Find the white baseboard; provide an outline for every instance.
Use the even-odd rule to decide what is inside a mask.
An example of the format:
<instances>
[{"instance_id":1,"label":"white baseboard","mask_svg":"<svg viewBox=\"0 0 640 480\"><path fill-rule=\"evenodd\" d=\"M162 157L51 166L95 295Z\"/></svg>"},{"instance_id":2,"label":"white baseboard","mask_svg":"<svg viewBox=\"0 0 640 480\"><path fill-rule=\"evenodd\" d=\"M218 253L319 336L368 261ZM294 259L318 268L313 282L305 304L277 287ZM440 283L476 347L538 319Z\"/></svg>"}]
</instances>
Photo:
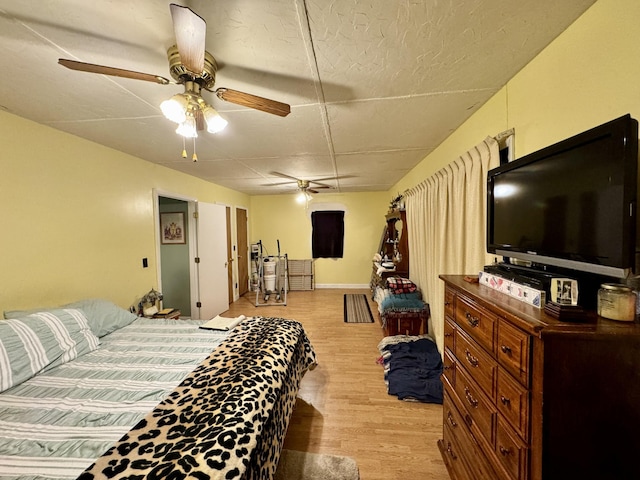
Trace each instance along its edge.
<instances>
[{"instance_id":1,"label":"white baseboard","mask_svg":"<svg viewBox=\"0 0 640 480\"><path fill-rule=\"evenodd\" d=\"M317 289L369 289L371 285L367 284L316 284L315 287Z\"/></svg>"}]
</instances>

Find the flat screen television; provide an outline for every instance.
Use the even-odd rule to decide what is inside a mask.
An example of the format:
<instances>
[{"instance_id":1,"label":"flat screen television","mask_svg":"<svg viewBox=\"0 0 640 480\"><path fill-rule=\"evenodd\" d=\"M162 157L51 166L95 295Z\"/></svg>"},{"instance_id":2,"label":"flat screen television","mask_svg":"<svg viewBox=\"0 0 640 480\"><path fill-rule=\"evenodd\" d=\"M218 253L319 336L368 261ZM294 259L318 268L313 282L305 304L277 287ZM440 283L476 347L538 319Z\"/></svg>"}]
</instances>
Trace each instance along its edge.
<instances>
[{"instance_id":1,"label":"flat screen television","mask_svg":"<svg viewBox=\"0 0 640 480\"><path fill-rule=\"evenodd\" d=\"M487 195L487 252L544 266L548 265L620 278L626 277L635 267L638 166L638 121L626 115L489 171Z\"/></svg>"}]
</instances>

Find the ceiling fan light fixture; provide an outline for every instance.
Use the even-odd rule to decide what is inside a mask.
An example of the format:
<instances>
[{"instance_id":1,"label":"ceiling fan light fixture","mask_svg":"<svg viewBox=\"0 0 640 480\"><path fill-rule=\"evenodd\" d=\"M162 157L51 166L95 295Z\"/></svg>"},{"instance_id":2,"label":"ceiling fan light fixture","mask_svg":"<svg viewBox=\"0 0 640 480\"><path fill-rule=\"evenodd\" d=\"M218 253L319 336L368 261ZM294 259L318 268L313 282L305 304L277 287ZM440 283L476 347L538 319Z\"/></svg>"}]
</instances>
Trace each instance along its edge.
<instances>
[{"instance_id":1,"label":"ceiling fan light fixture","mask_svg":"<svg viewBox=\"0 0 640 480\"><path fill-rule=\"evenodd\" d=\"M308 192L303 190L298 193L296 197L296 202L300 204L307 203L314 198Z\"/></svg>"},{"instance_id":2,"label":"ceiling fan light fixture","mask_svg":"<svg viewBox=\"0 0 640 480\"><path fill-rule=\"evenodd\" d=\"M186 114L190 100L183 94L176 94L169 99L162 102L160 106L162 112L166 118L175 123L181 123L185 122L187 116Z\"/></svg>"},{"instance_id":3,"label":"ceiling fan light fixture","mask_svg":"<svg viewBox=\"0 0 640 480\"><path fill-rule=\"evenodd\" d=\"M195 138L198 136L197 132L197 128L196 121L194 117L189 114L184 121L178 125L177 130L176 128L176 133L184 137L189 138Z\"/></svg>"},{"instance_id":4,"label":"ceiling fan light fixture","mask_svg":"<svg viewBox=\"0 0 640 480\"><path fill-rule=\"evenodd\" d=\"M170 11L176 43L167 49L170 73L175 82L161 76L124 69L59 58L58 63L66 68L77 71L106 75L167 85L171 83L184 86L184 92L173 96L160 104L160 109L165 117L178 125L176 132L184 138L196 138L198 129L202 131L205 127L209 133L217 133L224 129L228 123L215 110L203 100L200 93L203 89L216 94L222 100L282 117L290 113L290 105L236 90L221 88L214 90L216 75L218 68L216 60L206 49L206 21L190 8L170 3ZM183 148L183 157L186 157L186 149ZM194 152L194 160L198 159Z\"/></svg>"},{"instance_id":5,"label":"ceiling fan light fixture","mask_svg":"<svg viewBox=\"0 0 640 480\"><path fill-rule=\"evenodd\" d=\"M206 104L202 107L202 111L207 127L207 131L214 134L224 130L228 123L224 118L220 116L218 112L212 107Z\"/></svg>"}]
</instances>

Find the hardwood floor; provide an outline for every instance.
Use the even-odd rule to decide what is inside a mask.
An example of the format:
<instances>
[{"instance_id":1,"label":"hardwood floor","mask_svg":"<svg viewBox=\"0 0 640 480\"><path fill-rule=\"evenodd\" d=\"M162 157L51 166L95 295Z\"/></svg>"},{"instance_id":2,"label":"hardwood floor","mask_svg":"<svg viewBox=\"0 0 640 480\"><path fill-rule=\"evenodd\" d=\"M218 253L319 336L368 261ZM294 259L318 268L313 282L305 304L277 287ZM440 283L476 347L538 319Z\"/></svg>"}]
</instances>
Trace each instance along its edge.
<instances>
[{"instance_id":1,"label":"hardwood floor","mask_svg":"<svg viewBox=\"0 0 640 480\"><path fill-rule=\"evenodd\" d=\"M442 405L400 401L387 393L382 366L376 363L379 353L377 346L383 335L377 319L377 305L371 301L369 290L320 289L313 291L294 291L288 293L287 305L255 306L255 293L250 292L232 304L224 316L240 315L290 318L301 322L316 352L318 365L303 378L296 406L285 441L285 449L350 456L358 463L361 480L412 480L417 479L450 480L436 444L442 433ZM348 324L343 321L343 293L366 293L376 322L368 324Z\"/></svg>"}]
</instances>

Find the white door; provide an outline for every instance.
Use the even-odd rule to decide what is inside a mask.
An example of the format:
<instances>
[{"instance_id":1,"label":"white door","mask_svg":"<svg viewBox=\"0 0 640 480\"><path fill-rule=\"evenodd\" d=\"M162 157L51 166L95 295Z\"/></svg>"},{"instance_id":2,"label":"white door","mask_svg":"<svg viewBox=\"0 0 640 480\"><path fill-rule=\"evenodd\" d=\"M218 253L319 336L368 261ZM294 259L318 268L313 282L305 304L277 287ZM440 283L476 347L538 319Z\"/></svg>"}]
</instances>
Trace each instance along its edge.
<instances>
[{"instance_id":1,"label":"white door","mask_svg":"<svg viewBox=\"0 0 640 480\"><path fill-rule=\"evenodd\" d=\"M226 235L227 235L226 206L198 202L196 206L197 210L197 249L196 256L200 260L196 263L197 279L198 284L196 304L192 308L192 318L208 320L227 310L229 306L228 299L228 286L227 277L228 273Z\"/></svg>"}]
</instances>

